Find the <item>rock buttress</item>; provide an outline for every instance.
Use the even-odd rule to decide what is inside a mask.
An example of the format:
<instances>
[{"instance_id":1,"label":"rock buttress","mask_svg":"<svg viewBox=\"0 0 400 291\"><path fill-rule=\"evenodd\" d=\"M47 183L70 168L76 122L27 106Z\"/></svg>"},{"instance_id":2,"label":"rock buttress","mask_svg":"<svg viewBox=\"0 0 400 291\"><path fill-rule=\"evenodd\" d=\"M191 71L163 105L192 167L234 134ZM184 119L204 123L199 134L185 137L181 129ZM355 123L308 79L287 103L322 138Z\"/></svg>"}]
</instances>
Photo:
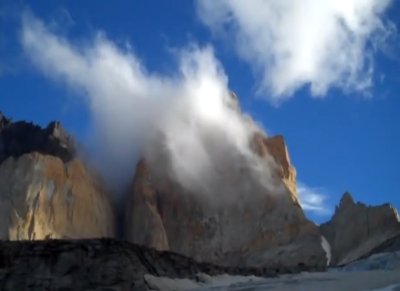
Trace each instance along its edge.
<instances>
[{"instance_id":1,"label":"rock buttress","mask_svg":"<svg viewBox=\"0 0 400 291\"><path fill-rule=\"evenodd\" d=\"M255 199L238 199L237 203L221 208L216 208L204 203L194 195L189 194L179 185L167 178L156 180L145 160L139 162L133 182L126 215L127 237L130 241L162 250L169 250L180 253L198 260L227 265L263 266L272 265L293 265L300 264L321 266L326 264L326 257L321 245L320 231L316 225L308 220L300 206L296 190L296 171L290 163L289 156L282 136L267 138L262 133L254 135L253 149L261 157L270 155L276 163L275 182L284 190L279 193L266 193L267 190L256 183L249 183L249 190L242 196L249 196L248 192L254 194ZM244 178L231 184L246 182Z\"/></svg>"},{"instance_id":2,"label":"rock buttress","mask_svg":"<svg viewBox=\"0 0 400 291\"><path fill-rule=\"evenodd\" d=\"M76 146L70 135L64 131L59 122L53 122L43 129L36 125L22 121L14 123L0 114L0 239L21 240L38 240L50 238L79 238L110 237L114 236L114 216L112 207L104 187L99 179L92 174L82 161L76 157Z\"/></svg>"}]
</instances>

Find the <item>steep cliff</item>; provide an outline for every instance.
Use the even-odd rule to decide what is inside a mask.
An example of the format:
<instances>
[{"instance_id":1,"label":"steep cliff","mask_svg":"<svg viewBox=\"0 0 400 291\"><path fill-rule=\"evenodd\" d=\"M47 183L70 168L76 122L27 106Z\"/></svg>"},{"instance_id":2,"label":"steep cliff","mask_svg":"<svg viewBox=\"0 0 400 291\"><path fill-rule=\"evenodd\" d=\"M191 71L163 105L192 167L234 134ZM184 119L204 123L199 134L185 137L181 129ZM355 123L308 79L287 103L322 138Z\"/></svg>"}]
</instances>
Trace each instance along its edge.
<instances>
[{"instance_id":1,"label":"steep cliff","mask_svg":"<svg viewBox=\"0 0 400 291\"><path fill-rule=\"evenodd\" d=\"M296 178L296 170L293 165L291 165L290 159L287 147L284 139L282 135L267 138L261 134L255 134L254 141L255 150L261 157L268 155L272 156L275 161L278 168L278 176L284 183L289 191L291 198L295 203L299 204L299 198L297 193Z\"/></svg>"},{"instance_id":2,"label":"steep cliff","mask_svg":"<svg viewBox=\"0 0 400 291\"><path fill-rule=\"evenodd\" d=\"M272 158L277 167L272 173L273 181L276 185L277 193L272 193L257 181L252 179L245 170L238 175L233 169L223 169L226 179L220 182L241 189L246 184L246 190L231 204L215 207L194 193L189 193L166 173L160 178L157 171L157 180L146 160L141 160L137 166L126 211L127 238L132 242L153 247L160 250L171 250L199 260L228 265L241 265L254 266L303 264L310 265L326 265L326 255L321 246L321 236L318 227L307 219L300 206L296 188L296 172L290 161L285 142L282 136L266 137L261 131L254 135L253 142L249 145L260 158Z\"/></svg>"},{"instance_id":3,"label":"steep cliff","mask_svg":"<svg viewBox=\"0 0 400 291\"><path fill-rule=\"evenodd\" d=\"M331 245L333 258L331 264L343 265L363 257L382 244L395 236L400 234L400 221L398 212L391 204L385 204L378 206L368 206L360 202L355 203L353 198L347 191L343 196L339 204L336 208L333 216L330 221L319 226L322 232Z\"/></svg>"},{"instance_id":4,"label":"steep cliff","mask_svg":"<svg viewBox=\"0 0 400 291\"><path fill-rule=\"evenodd\" d=\"M65 132L59 123L52 122L44 129L31 123L21 122L14 123L0 114L0 239L22 240L20 239L37 240L48 238L76 238L109 237L114 235L114 217L112 207L105 190L99 179L93 176L81 160L76 158L76 146L70 135Z\"/></svg>"}]
</instances>

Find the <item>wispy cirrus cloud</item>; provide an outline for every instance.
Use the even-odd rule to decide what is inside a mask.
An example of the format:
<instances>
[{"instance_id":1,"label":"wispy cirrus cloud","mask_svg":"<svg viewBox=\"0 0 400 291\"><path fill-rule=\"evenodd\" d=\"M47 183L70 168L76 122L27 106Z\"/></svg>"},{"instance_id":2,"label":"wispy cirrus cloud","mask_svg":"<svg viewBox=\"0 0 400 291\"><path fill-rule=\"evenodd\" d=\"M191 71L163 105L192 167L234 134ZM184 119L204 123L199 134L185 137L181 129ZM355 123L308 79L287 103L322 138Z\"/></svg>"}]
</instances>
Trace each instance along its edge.
<instances>
[{"instance_id":1,"label":"wispy cirrus cloud","mask_svg":"<svg viewBox=\"0 0 400 291\"><path fill-rule=\"evenodd\" d=\"M365 91L373 84L374 62L375 52L386 43L395 28L392 23L385 21L384 14L391 4L392 0L349 0L345 1L333 0L238 0L197 0L198 13L203 23L219 35L229 35L228 42L233 38L237 54L257 72L260 93L274 102L280 102L292 96L294 92L309 83L312 97L323 97L331 87L335 87L347 91Z\"/></svg>"},{"instance_id":2,"label":"wispy cirrus cloud","mask_svg":"<svg viewBox=\"0 0 400 291\"><path fill-rule=\"evenodd\" d=\"M316 214L322 216L327 216L332 214L332 210L331 206L327 202L328 196L325 189L318 187L310 187L302 182L297 182L297 189L300 200L300 203L304 211Z\"/></svg>"}]
</instances>

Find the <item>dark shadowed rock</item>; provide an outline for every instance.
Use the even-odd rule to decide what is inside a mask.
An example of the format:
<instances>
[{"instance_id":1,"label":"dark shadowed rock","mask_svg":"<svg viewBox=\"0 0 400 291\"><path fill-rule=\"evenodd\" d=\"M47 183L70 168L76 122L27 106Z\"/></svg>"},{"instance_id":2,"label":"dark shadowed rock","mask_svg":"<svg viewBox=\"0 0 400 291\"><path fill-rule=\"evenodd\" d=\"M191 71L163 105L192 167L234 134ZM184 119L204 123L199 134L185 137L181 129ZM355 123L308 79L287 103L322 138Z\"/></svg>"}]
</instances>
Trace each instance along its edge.
<instances>
[{"instance_id":1,"label":"dark shadowed rock","mask_svg":"<svg viewBox=\"0 0 400 291\"><path fill-rule=\"evenodd\" d=\"M13 157L16 158L24 154L34 152L50 155L60 158L63 162L67 162L76 156L76 145L72 137L64 130L59 122L52 122L44 129L37 125L23 121L14 122L10 119L7 119L0 111L0 164L9 157Z\"/></svg>"},{"instance_id":2,"label":"dark shadowed rock","mask_svg":"<svg viewBox=\"0 0 400 291\"><path fill-rule=\"evenodd\" d=\"M368 258L373 255L377 254L386 253L400 252L400 234L399 234L385 241L379 245L374 248L369 252L360 257L359 259L364 259Z\"/></svg>"},{"instance_id":3,"label":"dark shadowed rock","mask_svg":"<svg viewBox=\"0 0 400 291\"><path fill-rule=\"evenodd\" d=\"M63 240L0 242L0 290L8 291L29 290L122 290L149 290L143 277L147 275L174 278L188 278L196 280L196 275L200 273L211 275L227 274L236 275L254 275L262 277L274 277L280 274L291 274L306 271L323 271L324 269L301 266L266 268L244 268L222 267L211 264L195 262L194 260L175 253L167 252L162 252L121 241L110 239L96 239L92 240Z\"/></svg>"}]
</instances>

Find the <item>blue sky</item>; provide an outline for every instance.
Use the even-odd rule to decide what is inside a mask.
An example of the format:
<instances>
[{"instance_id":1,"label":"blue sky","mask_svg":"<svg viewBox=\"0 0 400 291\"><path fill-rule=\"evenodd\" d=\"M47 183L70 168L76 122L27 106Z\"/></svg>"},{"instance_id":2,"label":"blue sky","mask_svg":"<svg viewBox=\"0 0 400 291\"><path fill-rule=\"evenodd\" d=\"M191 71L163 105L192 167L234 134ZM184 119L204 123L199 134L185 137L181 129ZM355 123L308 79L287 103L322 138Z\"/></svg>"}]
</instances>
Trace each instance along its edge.
<instances>
[{"instance_id":1,"label":"blue sky","mask_svg":"<svg viewBox=\"0 0 400 291\"><path fill-rule=\"evenodd\" d=\"M286 1L287 7L276 1L178 1L174 0L130 1L59 1L41 0L27 6L23 1L2 1L0 8L0 111L16 120L23 119L44 125L53 120L58 120L84 143L90 143L93 128L108 111L103 108L94 115L84 99L95 91L90 80L81 83L69 75L72 66L79 66L67 58L55 60L50 55L53 51L48 37L62 39L61 44L82 52L82 60L89 62L97 55L85 53L85 48L96 46L96 38L101 45L102 37L125 55L132 53L145 69L144 79L156 75L176 77L176 54L193 43L199 48L210 47L215 59L219 61L230 88L237 93L243 109L264 126L269 135L284 134L292 161L297 170L300 194L309 217L318 222L328 219L343 193L348 190L355 199L373 205L389 202L400 208L399 138L400 124L397 112L399 108L400 76L399 40L396 28L400 26L400 3L392 1L353 0L339 8L327 1L308 0L302 3L297 0ZM161 82L148 82L139 78L151 88ZM119 90L117 85L112 85L110 95ZM41 23L45 29L44 33L36 24ZM123 62L127 59L122 58L115 61Z\"/></svg>"}]
</instances>

